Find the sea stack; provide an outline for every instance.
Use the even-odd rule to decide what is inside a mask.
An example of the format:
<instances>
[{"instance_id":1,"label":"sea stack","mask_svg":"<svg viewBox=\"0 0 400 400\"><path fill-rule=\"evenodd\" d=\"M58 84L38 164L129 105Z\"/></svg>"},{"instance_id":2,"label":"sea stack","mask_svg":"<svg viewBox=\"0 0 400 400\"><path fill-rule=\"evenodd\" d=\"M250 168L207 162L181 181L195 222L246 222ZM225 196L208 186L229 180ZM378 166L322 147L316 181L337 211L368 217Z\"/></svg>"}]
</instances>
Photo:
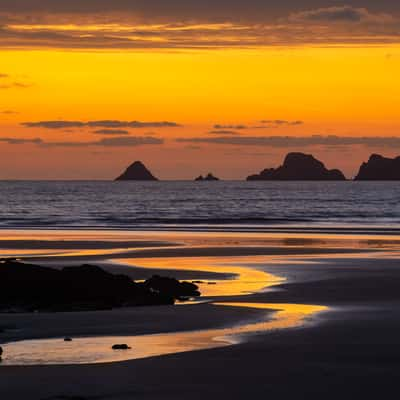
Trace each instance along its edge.
<instances>
[{"instance_id":1,"label":"sea stack","mask_svg":"<svg viewBox=\"0 0 400 400\"><path fill-rule=\"evenodd\" d=\"M251 181L278 180L285 181L342 181L347 179L341 171L336 169L328 170L322 162L316 159L311 155L300 153L289 153L285 159L283 165L275 169L273 168L264 170L259 174L249 176L246 180Z\"/></svg>"},{"instance_id":2,"label":"sea stack","mask_svg":"<svg viewBox=\"0 0 400 400\"><path fill-rule=\"evenodd\" d=\"M115 179L117 181L124 181L128 180L135 181L159 181L146 167L141 161L136 161L130 165L122 175Z\"/></svg>"},{"instance_id":3,"label":"sea stack","mask_svg":"<svg viewBox=\"0 0 400 400\"><path fill-rule=\"evenodd\" d=\"M196 181L219 181L220 179L216 177L211 173L209 173L204 177L201 175L194 180Z\"/></svg>"},{"instance_id":4,"label":"sea stack","mask_svg":"<svg viewBox=\"0 0 400 400\"><path fill-rule=\"evenodd\" d=\"M355 178L355 180L362 180L366 181L371 180L380 180L384 181L395 180L400 180L400 156L395 158L386 158L380 155L376 154L372 154L367 162L362 164L358 174Z\"/></svg>"}]
</instances>

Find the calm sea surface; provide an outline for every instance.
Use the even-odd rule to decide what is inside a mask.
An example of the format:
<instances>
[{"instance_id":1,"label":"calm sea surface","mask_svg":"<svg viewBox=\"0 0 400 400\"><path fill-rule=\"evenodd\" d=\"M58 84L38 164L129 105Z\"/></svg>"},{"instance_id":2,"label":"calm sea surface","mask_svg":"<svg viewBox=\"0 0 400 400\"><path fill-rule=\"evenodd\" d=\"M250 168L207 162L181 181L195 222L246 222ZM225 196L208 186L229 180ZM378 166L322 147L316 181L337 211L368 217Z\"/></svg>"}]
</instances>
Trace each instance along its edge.
<instances>
[{"instance_id":1,"label":"calm sea surface","mask_svg":"<svg viewBox=\"0 0 400 400\"><path fill-rule=\"evenodd\" d=\"M143 182L47 182L16 182L2 181L0 185L0 229L36 228L47 229L57 228L80 229L167 230L284 231L332 231L343 230L362 232L387 232L400 233L400 182Z\"/></svg>"}]
</instances>

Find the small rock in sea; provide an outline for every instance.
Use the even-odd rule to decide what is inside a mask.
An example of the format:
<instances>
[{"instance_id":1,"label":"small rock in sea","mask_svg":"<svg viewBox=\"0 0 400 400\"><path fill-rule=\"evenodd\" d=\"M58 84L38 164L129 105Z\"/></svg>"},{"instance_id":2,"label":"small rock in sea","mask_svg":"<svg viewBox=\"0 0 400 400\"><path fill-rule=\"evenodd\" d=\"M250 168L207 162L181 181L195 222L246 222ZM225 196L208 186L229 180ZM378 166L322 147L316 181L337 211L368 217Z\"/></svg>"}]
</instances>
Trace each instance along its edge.
<instances>
[{"instance_id":1,"label":"small rock in sea","mask_svg":"<svg viewBox=\"0 0 400 400\"><path fill-rule=\"evenodd\" d=\"M211 285L216 285L216 282L209 282L206 284Z\"/></svg>"},{"instance_id":2,"label":"small rock in sea","mask_svg":"<svg viewBox=\"0 0 400 400\"><path fill-rule=\"evenodd\" d=\"M66 342L71 342L72 340L73 339L69 337L65 337L64 340Z\"/></svg>"},{"instance_id":3,"label":"small rock in sea","mask_svg":"<svg viewBox=\"0 0 400 400\"><path fill-rule=\"evenodd\" d=\"M112 349L115 350L128 350L132 348L130 347L126 344L116 344L112 346Z\"/></svg>"},{"instance_id":4,"label":"small rock in sea","mask_svg":"<svg viewBox=\"0 0 400 400\"><path fill-rule=\"evenodd\" d=\"M202 284L205 282L200 280L196 280L191 282L194 284Z\"/></svg>"}]
</instances>

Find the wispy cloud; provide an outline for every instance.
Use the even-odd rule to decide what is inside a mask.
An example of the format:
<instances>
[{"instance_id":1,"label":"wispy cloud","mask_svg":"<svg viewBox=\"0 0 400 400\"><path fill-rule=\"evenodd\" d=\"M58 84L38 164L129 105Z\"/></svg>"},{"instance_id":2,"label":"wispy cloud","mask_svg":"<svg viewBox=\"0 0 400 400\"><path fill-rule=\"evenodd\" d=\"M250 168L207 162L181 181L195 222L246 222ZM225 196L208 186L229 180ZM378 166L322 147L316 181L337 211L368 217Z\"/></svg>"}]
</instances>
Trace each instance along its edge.
<instances>
[{"instance_id":1,"label":"wispy cloud","mask_svg":"<svg viewBox=\"0 0 400 400\"><path fill-rule=\"evenodd\" d=\"M40 138L27 139L23 138L14 138L4 137L0 137L0 142L17 145L22 144L42 144L44 143L42 139Z\"/></svg>"},{"instance_id":2,"label":"wispy cloud","mask_svg":"<svg viewBox=\"0 0 400 400\"><path fill-rule=\"evenodd\" d=\"M243 124L215 124L214 127L215 130L237 130L248 129L248 126Z\"/></svg>"},{"instance_id":3,"label":"wispy cloud","mask_svg":"<svg viewBox=\"0 0 400 400\"><path fill-rule=\"evenodd\" d=\"M322 23L352 23L350 24L359 23L384 23L393 22L393 16L386 13L373 13L365 8L359 8L348 5L339 6L320 8L294 13L290 15L289 20L297 22L305 22L303 21Z\"/></svg>"},{"instance_id":4,"label":"wispy cloud","mask_svg":"<svg viewBox=\"0 0 400 400\"><path fill-rule=\"evenodd\" d=\"M5 73L0 73L0 89L22 88L28 88L32 86L34 86L30 83L24 82L17 80L10 75ZM1 25L0 27L0 38L1 36Z\"/></svg>"},{"instance_id":5,"label":"wispy cloud","mask_svg":"<svg viewBox=\"0 0 400 400\"><path fill-rule=\"evenodd\" d=\"M128 135L129 133L129 131L121 129L99 129L101 130L96 130L92 133L103 135Z\"/></svg>"},{"instance_id":6,"label":"wispy cloud","mask_svg":"<svg viewBox=\"0 0 400 400\"><path fill-rule=\"evenodd\" d=\"M290 148L294 147L298 148L314 146L350 146L357 145L380 148L381 147L400 147L400 137L361 137L341 136L327 135L329 136L315 135L310 136L299 137L291 136L235 136L213 137L203 137L181 138L175 139L179 142L188 143L207 143L219 145L261 146L280 148Z\"/></svg>"},{"instance_id":7,"label":"wispy cloud","mask_svg":"<svg viewBox=\"0 0 400 400\"><path fill-rule=\"evenodd\" d=\"M18 114L19 112L12 110L2 110L1 109L0 114L7 115L9 115Z\"/></svg>"},{"instance_id":8,"label":"wispy cloud","mask_svg":"<svg viewBox=\"0 0 400 400\"><path fill-rule=\"evenodd\" d=\"M304 123L303 121L297 120L293 121L287 120L282 120L276 119L274 120L264 120L260 121L260 123L265 124L270 124L280 126L284 125L289 126L294 126L303 125Z\"/></svg>"},{"instance_id":9,"label":"wispy cloud","mask_svg":"<svg viewBox=\"0 0 400 400\"><path fill-rule=\"evenodd\" d=\"M0 142L16 145L29 144L36 144L45 147L88 147L92 146L113 147L126 147L148 145L160 145L164 143L163 139L147 136L142 137L136 136L127 136L122 137L102 138L102 140L81 142L79 141L65 141L59 142L45 141L41 138L25 139L4 137L0 138Z\"/></svg>"},{"instance_id":10,"label":"wispy cloud","mask_svg":"<svg viewBox=\"0 0 400 400\"><path fill-rule=\"evenodd\" d=\"M54 0L45 7L36 7L36 12L20 7L12 12L13 7L0 7L0 16L3 20L0 32L0 47L47 48L115 49L156 48L196 48L200 49L263 46L285 46L325 44L375 44L398 43L400 38L399 17L391 12L390 8L399 8L389 6L389 0L386 0L386 11L378 12L350 5L314 8L298 11L298 7L289 6L283 7L280 13L276 12L278 4L257 0L251 0L252 6L244 3L224 0L225 6L214 1L200 7L197 0L186 1L184 7L176 5L174 13L172 6L165 7L165 0L158 2L146 18L137 11L143 7L144 2L132 2L132 7L124 0L125 7L130 11L124 14L115 2L103 2L102 8L97 1L96 6L81 7L74 2L74 7L54 7ZM183 9L188 10L188 15L182 15ZM220 17L216 16L216 10L220 11ZM104 7L104 3L110 3L108 7Z\"/></svg>"},{"instance_id":11,"label":"wispy cloud","mask_svg":"<svg viewBox=\"0 0 400 400\"><path fill-rule=\"evenodd\" d=\"M303 125L305 123L300 120L294 120L272 119L267 119L259 121L259 123L254 125L250 124L214 124L214 132L223 131L227 132L232 131L242 130L261 129L275 128L283 126L288 126L286 127Z\"/></svg>"},{"instance_id":12,"label":"wispy cloud","mask_svg":"<svg viewBox=\"0 0 400 400\"><path fill-rule=\"evenodd\" d=\"M54 120L49 121L24 122L20 125L30 128L62 129L75 128L89 127L94 128L141 128L151 128L182 127L178 123L166 121L149 122L133 121L110 120L84 121L55 120Z\"/></svg>"},{"instance_id":13,"label":"wispy cloud","mask_svg":"<svg viewBox=\"0 0 400 400\"><path fill-rule=\"evenodd\" d=\"M85 123L78 121L63 121L60 120L56 121L50 121L28 122L24 122L20 125L31 128L38 128L55 129L59 129L78 128L86 126Z\"/></svg>"},{"instance_id":14,"label":"wispy cloud","mask_svg":"<svg viewBox=\"0 0 400 400\"><path fill-rule=\"evenodd\" d=\"M232 130L213 130L209 131L209 134L218 135L240 135L240 133L236 131Z\"/></svg>"}]
</instances>

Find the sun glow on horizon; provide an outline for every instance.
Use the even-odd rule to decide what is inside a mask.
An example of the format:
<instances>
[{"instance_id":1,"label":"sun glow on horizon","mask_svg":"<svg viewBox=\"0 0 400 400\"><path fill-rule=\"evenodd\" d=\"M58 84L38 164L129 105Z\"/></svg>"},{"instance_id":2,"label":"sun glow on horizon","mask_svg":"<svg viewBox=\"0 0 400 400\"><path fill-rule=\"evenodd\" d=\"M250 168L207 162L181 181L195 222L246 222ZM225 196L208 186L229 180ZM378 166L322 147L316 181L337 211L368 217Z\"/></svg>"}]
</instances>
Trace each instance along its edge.
<instances>
[{"instance_id":1,"label":"sun glow on horizon","mask_svg":"<svg viewBox=\"0 0 400 400\"><path fill-rule=\"evenodd\" d=\"M1 50L0 101L1 148L4 156L3 178L74 178L74 171L67 172L68 161L60 159L60 153L67 157L74 150L76 163L83 167L90 157L97 175L88 174L85 178L108 177L111 164L116 163L113 171L118 171L132 160L132 152L141 154L139 158L155 162L155 168L165 170L163 178L186 178L167 162L170 156L181 159L189 176L195 175L204 168L204 154L211 155L213 167L219 174L231 178L241 178L236 171L238 159L232 155L241 147L245 173L278 163L287 151L300 150L320 155L328 165L343 168L348 175L353 174L358 166L373 150L367 146L356 148L358 159L336 161L336 154L328 147L293 148L289 147L272 148L258 145L251 146L186 143L176 139L207 138L231 134L243 137L284 136L308 137L313 135L358 136L397 136L400 125L397 107L400 90L400 81L397 76L400 65L400 46L323 47L279 47L215 49L117 50ZM104 120L173 121L181 124L180 128L163 127L127 129L123 135L160 138L164 144L131 146L127 140L106 149L96 129L84 127L66 129L28 128L20 124L30 121L58 121L78 121ZM303 121L298 126L262 124L262 120ZM29 148L29 158L17 166L13 153ZM395 153L395 149L382 146L381 152ZM42 145L38 140L47 143L59 143L51 148ZM104 168L99 163L98 153L102 154ZM43 172L44 167L54 172L54 176ZM232 129L215 129L214 126L228 126ZM29 164L32 173L27 176L25 171ZM75 142L83 142L82 148L76 148ZM21 143L9 138L23 139ZM265 156L271 161L266 166ZM236 130L237 125L247 129Z\"/></svg>"}]
</instances>

